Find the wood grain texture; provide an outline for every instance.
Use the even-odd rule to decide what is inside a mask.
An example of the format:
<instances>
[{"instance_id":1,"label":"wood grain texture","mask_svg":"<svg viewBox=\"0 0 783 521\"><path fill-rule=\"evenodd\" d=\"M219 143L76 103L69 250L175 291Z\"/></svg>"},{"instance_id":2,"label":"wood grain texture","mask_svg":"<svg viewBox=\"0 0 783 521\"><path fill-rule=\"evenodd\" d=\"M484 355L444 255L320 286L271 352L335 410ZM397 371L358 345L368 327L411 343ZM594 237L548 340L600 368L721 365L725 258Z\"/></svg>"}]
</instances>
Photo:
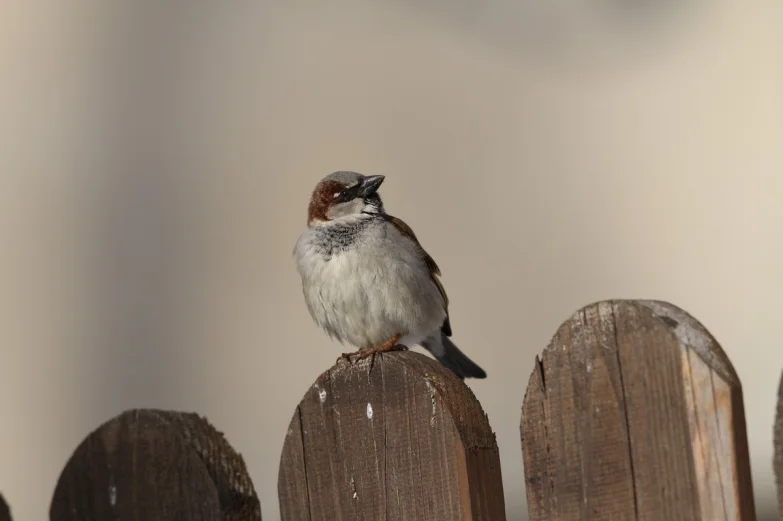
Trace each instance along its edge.
<instances>
[{"instance_id":1,"label":"wood grain texture","mask_svg":"<svg viewBox=\"0 0 783 521\"><path fill-rule=\"evenodd\" d=\"M701 324L674 305L657 301L606 301L589 305L577 312L559 328L531 374L523 405L521 431L529 512L531 521L592 520L687 520L754 521L755 517L741 386L734 369L720 346Z\"/></svg>"},{"instance_id":2,"label":"wood grain texture","mask_svg":"<svg viewBox=\"0 0 783 521\"><path fill-rule=\"evenodd\" d=\"M86 437L68 461L57 483L50 509L50 520L55 521L71 521L93 519L166 521L170 520L261 521L260 504L241 455L235 452L222 435L204 419L195 414L145 409L128 411L107 422Z\"/></svg>"},{"instance_id":3,"label":"wood grain texture","mask_svg":"<svg viewBox=\"0 0 783 521\"><path fill-rule=\"evenodd\" d=\"M5 501L1 493L0 496L0 521L12 521L12 519L9 505Z\"/></svg>"},{"instance_id":4,"label":"wood grain texture","mask_svg":"<svg viewBox=\"0 0 783 521\"><path fill-rule=\"evenodd\" d=\"M288 430L280 462L278 488L282 521L351 520L382 521L505 521L505 511L498 448L486 415L468 387L440 364L428 357L410 352L391 352L351 364L343 360L319 377L297 407Z\"/></svg>"},{"instance_id":5,"label":"wood grain texture","mask_svg":"<svg viewBox=\"0 0 783 521\"><path fill-rule=\"evenodd\" d=\"M783 521L783 374L781 374L781 380L779 386L776 416L775 422L773 442L774 446L774 469L777 486L777 492L779 507L779 511L782 521Z\"/></svg>"}]
</instances>

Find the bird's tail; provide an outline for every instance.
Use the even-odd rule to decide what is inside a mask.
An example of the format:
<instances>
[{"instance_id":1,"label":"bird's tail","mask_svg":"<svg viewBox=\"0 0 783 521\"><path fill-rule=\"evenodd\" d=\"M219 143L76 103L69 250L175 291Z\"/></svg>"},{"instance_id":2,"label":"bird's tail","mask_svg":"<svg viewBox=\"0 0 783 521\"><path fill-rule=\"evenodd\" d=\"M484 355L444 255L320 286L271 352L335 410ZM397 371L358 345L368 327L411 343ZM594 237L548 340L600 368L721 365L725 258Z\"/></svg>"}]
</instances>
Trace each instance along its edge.
<instances>
[{"instance_id":1,"label":"bird's tail","mask_svg":"<svg viewBox=\"0 0 783 521\"><path fill-rule=\"evenodd\" d=\"M482 379L487 377L485 371L470 359L445 335L441 335L441 345L432 345L436 342L432 343L428 342L423 345L435 356L435 358L454 373L461 379L470 378Z\"/></svg>"}]
</instances>

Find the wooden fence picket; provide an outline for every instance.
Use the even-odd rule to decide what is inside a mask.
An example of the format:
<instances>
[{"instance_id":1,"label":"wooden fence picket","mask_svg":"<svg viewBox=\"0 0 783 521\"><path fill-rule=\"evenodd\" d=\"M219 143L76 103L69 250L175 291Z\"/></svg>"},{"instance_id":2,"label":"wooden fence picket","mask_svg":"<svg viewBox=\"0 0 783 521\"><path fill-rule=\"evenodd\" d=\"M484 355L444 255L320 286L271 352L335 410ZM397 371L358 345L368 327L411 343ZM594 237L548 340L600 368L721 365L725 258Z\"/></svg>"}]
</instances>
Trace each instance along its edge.
<instances>
[{"instance_id":1,"label":"wooden fence picket","mask_svg":"<svg viewBox=\"0 0 783 521\"><path fill-rule=\"evenodd\" d=\"M728 358L710 333L690 315L670 304L657 301L605 301L583 307L559 328L531 375L523 405L521 431L530 521L553 521L596 519L705 521L710 520L755 521L755 517L741 384Z\"/></svg>"},{"instance_id":2,"label":"wooden fence picket","mask_svg":"<svg viewBox=\"0 0 783 521\"><path fill-rule=\"evenodd\" d=\"M259 501L241 456L235 452L222 435L204 419L195 414L144 409L127 411L103 424L81 443L65 466L56 487L50 509L50 521L81 521L95 519L164 521L173 519L215 521L262 521Z\"/></svg>"},{"instance_id":3,"label":"wooden fence picket","mask_svg":"<svg viewBox=\"0 0 783 521\"><path fill-rule=\"evenodd\" d=\"M6 502L0 493L0 521L12 521L12 519L9 505Z\"/></svg>"},{"instance_id":4,"label":"wooden fence picket","mask_svg":"<svg viewBox=\"0 0 783 521\"><path fill-rule=\"evenodd\" d=\"M777 485L777 492L781 521L783 521L783 374L781 374L781 378L779 386L776 416L773 441L774 447L774 466Z\"/></svg>"},{"instance_id":5,"label":"wooden fence picket","mask_svg":"<svg viewBox=\"0 0 783 521\"><path fill-rule=\"evenodd\" d=\"M440 364L432 359L412 352L393 352L366 359L353 365L343 360L319 377L297 407L289 427L281 459L278 485L282 521L332 521L340 519L375 521L419 520L424 521L505 521L505 511L498 448L486 415L468 387Z\"/></svg>"}]
</instances>

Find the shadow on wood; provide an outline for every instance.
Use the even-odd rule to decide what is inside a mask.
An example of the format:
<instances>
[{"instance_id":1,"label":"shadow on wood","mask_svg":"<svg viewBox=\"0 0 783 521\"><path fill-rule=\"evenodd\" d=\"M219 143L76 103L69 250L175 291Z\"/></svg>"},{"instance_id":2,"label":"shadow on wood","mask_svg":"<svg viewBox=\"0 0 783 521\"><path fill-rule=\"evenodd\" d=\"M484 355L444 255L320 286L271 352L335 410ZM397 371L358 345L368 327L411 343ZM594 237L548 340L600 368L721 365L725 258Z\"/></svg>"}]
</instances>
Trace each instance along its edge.
<instances>
[{"instance_id":1,"label":"shadow on wood","mask_svg":"<svg viewBox=\"0 0 783 521\"><path fill-rule=\"evenodd\" d=\"M297 407L288 430L280 462L278 486L282 521L333 521L339 519L378 521L414 520L421 521L504 521L505 512L498 447L486 415L468 387L440 364L428 357L410 352L393 352L360 361L353 366L344 360L320 376Z\"/></svg>"},{"instance_id":2,"label":"shadow on wood","mask_svg":"<svg viewBox=\"0 0 783 521\"><path fill-rule=\"evenodd\" d=\"M233 450L223 436L204 419L195 414L153 410L130 410L101 425L82 442L68 461L58 481L50 509L50 520L56 521L96 519L166 521L170 520L239 521L261 521L259 501L241 456Z\"/></svg>"},{"instance_id":3,"label":"shadow on wood","mask_svg":"<svg viewBox=\"0 0 783 521\"><path fill-rule=\"evenodd\" d=\"M0 521L11 521L12 519L9 505L5 501L1 493L0 496Z\"/></svg>"},{"instance_id":4,"label":"shadow on wood","mask_svg":"<svg viewBox=\"0 0 783 521\"><path fill-rule=\"evenodd\" d=\"M703 326L684 311L668 303L656 301L606 301L582 308L560 327L531 375L524 401L521 428L527 494L531 521L584 519L663 520L755 520L741 384L727 356Z\"/></svg>"},{"instance_id":5,"label":"shadow on wood","mask_svg":"<svg viewBox=\"0 0 783 521\"><path fill-rule=\"evenodd\" d=\"M783 375L782 373L779 387L776 416L773 441L774 447L774 467L777 486L777 492L779 507L779 513L783 521Z\"/></svg>"}]
</instances>

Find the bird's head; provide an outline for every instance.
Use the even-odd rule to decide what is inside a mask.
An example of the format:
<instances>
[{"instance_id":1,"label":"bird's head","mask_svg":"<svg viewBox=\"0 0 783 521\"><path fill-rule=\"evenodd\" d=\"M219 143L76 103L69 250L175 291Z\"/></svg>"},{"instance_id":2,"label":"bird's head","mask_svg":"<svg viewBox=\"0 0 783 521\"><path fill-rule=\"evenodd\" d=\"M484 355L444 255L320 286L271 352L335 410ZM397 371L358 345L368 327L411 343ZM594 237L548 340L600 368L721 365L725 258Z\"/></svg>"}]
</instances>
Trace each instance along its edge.
<instances>
[{"instance_id":1,"label":"bird's head","mask_svg":"<svg viewBox=\"0 0 783 521\"><path fill-rule=\"evenodd\" d=\"M356 172L344 171L339 171L330 174L321 179L313 191L308 209L308 227L320 226L331 222L356 220L373 217L384 212L383 204L377 190L385 179L384 175L373 175L365 176Z\"/></svg>"}]
</instances>

